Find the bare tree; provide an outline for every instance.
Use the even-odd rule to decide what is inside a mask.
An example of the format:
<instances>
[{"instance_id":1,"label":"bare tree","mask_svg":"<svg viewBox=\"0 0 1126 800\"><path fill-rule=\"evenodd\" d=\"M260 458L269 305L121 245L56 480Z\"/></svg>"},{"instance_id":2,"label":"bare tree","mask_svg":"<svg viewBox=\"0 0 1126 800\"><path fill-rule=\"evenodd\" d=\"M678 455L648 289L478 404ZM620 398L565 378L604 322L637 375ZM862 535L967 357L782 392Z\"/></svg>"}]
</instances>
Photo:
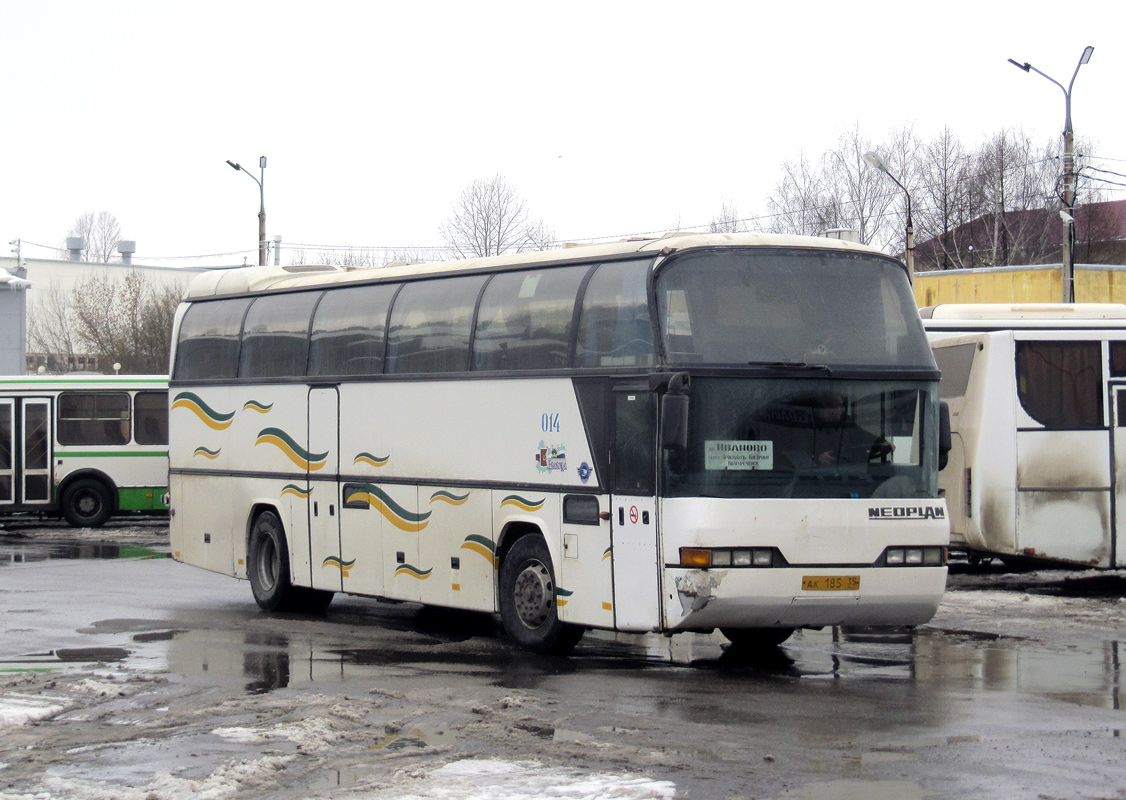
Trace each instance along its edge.
<instances>
[{"instance_id":1,"label":"bare tree","mask_svg":"<svg viewBox=\"0 0 1126 800\"><path fill-rule=\"evenodd\" d=\"M440 226L439 233L447 245L461 258L501 255L506 252L539 249L551 244L553 236L542 221L530 221L526 202L503 176L498 174L489 179L477 179L465 188L454 203L452 216Z\"/></svg>"},{"instance_id":2,"label":"bare tree","mask_svg":"<svg viewBox=\"0 0 1126 800\"><path fill-rule=\"evenodd\" d=\"M796 162L788 161L783 163L783 174L767 202L772 214L769 226L769 232L802 235L815 235L829 227L824 224L822 189L823 178L820 172L801 154Z\"/></svg>"},{"instance_id":3,"label":"bare tree","mask_svg":"<svg viewBox=\"0 0 1126 800\"><path fill-rule=\"evenodd\" d=\"M67 237L82 237L85 243L82 259L86 261L106 263L119 258L116 248L122 237L120 224L114 215L106 211L87 212L79 216L68 233Z\"/></svg>"},{"instance_id":4,"label":"bare tree","mask_svg":"<svg viewBox=\"0 0 1126 800\"><path fill-rule=\"evenodd\" d=\"M154 287L142 272L133 270L118 279L105 274L93 275L74 288L71 305L78 335L92 351L104 359L104 363L118 363L123 372L137 374L165 374L169 368L172 325L176 309L183 292L183 286Z\"/></svg>"},{"instance_id":5,"label":"bare tree","mask_svg":"<svg viewBox=\"0 0 1126 800\"><path fill-rule=\"evenodd\" d=\"M739 218L738 208L734 202L723 201L719 215L711 219L708 228L710 233L742 233L748 230L745 221Z\"/></svg>"},{"instance_id":6,"label":"bare tree","mask_svg":"<svg viewBox=\"0 0 1126 800\"><path fill-rule=\"evenodd\" d=\"M67 372L78 353L79 338L70 308L70 297L57 280L52 280L44 287L35 287L34 301L29 308L27 328L29 351L47 356L50 369L55 372Z\"/></svg>"}]
</instances>

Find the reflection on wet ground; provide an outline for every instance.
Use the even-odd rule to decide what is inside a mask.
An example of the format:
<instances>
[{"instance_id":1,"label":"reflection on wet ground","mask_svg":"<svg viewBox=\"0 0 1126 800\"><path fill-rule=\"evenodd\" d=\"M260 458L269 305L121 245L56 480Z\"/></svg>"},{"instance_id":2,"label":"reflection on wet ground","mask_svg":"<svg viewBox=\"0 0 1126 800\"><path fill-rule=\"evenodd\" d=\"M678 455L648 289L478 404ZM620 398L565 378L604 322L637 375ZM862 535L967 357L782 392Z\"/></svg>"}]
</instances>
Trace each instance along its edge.
<instances>
[{"instance_id":1,"label":"reflection on wet ground","mask_svg":"<svg viewBox=\"0 0 1126 800\"><path fill-rule=\"evenodd\" d=\"M94 541L85 543L10 541L6 539L0 539L0 567L11 565L33 563L54 560L100 560L170 558L169 548L165 546L144 546L132 544L120 544Z\"/></svg>"},{"instance_id":2,"label":"reflection on wet ground","mask_svg":"<svg viewBox=\"0 0 1126 800\"><path fill-rule=\"evenodd\" d=\"M287 687L358 682L371 684L388 677L425 677L439 674L481 677L507 689L531 688L561 676L627 670L640 674L650 670L689 669L759 680L856 680L905 681L949 690L1014 692L1052 698L1068 703L1112 709L1123 709L1122 667L1126 644L1115 640L1084 648L1056 647L1037 641L936 630L850 630L800 631L783 646L760 651L740 651L718 635L645 636L591 632L569 657L534 656L517 650L487 629L486 622L467 647L467 636L447 637L419 626L420 635L381 637L375 647L333 642L332 636L295 636L247 631L197 630L142 631L132 637L137 646L160 646L160 657L173 672L238 682L247 693L263 693Z\"/></svg>"}]
</instances>

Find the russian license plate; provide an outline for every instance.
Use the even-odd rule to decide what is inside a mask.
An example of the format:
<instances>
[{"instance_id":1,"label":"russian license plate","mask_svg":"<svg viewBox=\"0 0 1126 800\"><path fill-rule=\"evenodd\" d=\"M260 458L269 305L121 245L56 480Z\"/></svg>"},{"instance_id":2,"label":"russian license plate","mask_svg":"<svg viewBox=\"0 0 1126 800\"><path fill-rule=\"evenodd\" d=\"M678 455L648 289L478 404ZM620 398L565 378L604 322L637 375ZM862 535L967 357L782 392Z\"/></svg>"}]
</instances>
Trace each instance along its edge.
<instances>
[{"instance_id":1,"label":"russian license plate","mask_svg":"<svg viewBox=\"0 0 1126 800\"><path fill-rule=\"evenodd\" d=\"M845 576L802 576L802 590L807 591L832 591L836 590L851 591L860 590L860 576L847 575Z\"/></svg>"}]
</instances>

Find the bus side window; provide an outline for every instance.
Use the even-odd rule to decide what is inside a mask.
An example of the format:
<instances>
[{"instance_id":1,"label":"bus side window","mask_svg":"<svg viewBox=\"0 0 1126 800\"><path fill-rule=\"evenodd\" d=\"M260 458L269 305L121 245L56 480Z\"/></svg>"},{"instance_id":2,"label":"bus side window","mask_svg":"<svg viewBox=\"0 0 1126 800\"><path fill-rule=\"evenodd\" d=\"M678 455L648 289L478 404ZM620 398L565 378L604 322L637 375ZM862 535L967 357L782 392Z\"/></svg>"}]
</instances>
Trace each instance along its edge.
<instances>
[{"instance_id":1,"label":"bus side window","mask_svg":"<svg viewBox=\"0 0 1126 800\"><path fill-rule=\"evenodd\" d=\"M138 392L134 399L134 409L135 427L134 436L136 443L147 445L168 445L168 405L167 392L153 392Z\"/></svg>"},{"instance_id":2,"label":"bus side window","mask_svg":"<svg viewBox=\"0 0 1126 800\"><path fill-rule=\"evenodd\" d=\"M655 362L655 349L647 293L647 281L650 265L648 261L602 263L589 282L585 292L578 331L575 367L649 366Z\"/></svg>"}]
</instances>

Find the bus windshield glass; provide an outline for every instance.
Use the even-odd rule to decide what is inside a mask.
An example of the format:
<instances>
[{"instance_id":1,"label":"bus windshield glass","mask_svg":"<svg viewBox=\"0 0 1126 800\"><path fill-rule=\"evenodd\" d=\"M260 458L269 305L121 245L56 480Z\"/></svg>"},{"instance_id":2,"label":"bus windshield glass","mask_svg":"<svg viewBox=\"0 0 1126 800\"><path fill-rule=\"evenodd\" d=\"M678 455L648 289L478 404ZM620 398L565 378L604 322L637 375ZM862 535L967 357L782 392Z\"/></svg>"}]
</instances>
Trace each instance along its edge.
<instances>
[{"instance_id":1,"label":"bus windshield glass","mask_svg":"<svg viewBox=\"0 0 1126 800\"><path fill-rule=\"evenodd\" d=\"M657 298L667 363L692 366L767 364L936 370L904 269L893 260L868 253L804 248L733 248L691 252L669 261L657 276Z\"/></svg>"},{"instance_id":2,"label":"bus windshield glass","mask_svg":"<svg viewBox=\"0 0 1126 800\"><path fill-rule=\"evenodd\" d=\"M853 380L692 377L688 447L665 452L665 495L676 497L777 498L868 498L873 497L928 498L937 496L935 433L937 390L935 382Z\"/></svg>"}]
</instances>

